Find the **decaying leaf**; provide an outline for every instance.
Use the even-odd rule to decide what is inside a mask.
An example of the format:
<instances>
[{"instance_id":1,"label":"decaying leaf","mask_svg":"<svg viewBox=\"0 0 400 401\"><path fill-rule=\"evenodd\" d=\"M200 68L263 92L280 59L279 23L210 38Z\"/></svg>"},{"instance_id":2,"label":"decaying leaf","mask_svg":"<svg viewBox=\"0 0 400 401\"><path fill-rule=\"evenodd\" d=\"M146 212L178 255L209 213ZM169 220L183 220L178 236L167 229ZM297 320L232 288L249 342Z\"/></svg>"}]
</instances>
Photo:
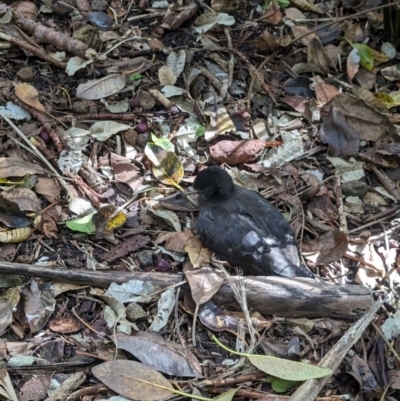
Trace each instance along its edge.
<instances>
[{"instance_id":1,"label":"decaying leaf","mask_svg":"<svg viewBox=\"0 0 400 401\"><path fill-rule=\"evenodd\" d=\"M36 227L38 227L42 219L42 215L37 215L33 221L31 225L21 228L10 229L4 230L0 230L0 243L19 243L24 241L29 238L34 231Z\"/></svg>"},{"instance_id":2,"label":"decaying leaf","mask_svg":"<svg viewBox=\"0 0 400 401\"><path fill-rule=\"evenodd\" d=\"M116 360L103 363L92 368L92 374L99 380L119 394L130 399L139 401L143 400L154 401L161 400L171 395L173 388L167 379L154 369L138 362L123 360Z\"/></svg>"},{"instance_id":3,"label":"decaying leaf","mask_svg":"<svg viewBox=\"0 0 400 401\"><path fill-rule=\"evenodd\" d=\"M216 270L208 266L209 267L203 267L200 269L193 269L185 268L185 274L191 288L191 294L193 299L196 304L201 305L209 301L222 285L224 283L225 277L222 272Z\"/></svg>"},{"instance_id":4,"label":"decaying leaf","mask_svg":"<svg viewBox=\"0 0 400 401\"><path fill-rule=\"evenodd\" d=\"M106 204L101 206L97 212L92 217L92 221L95 226L95 234L97 238L101 239L110 234L116 229L122 226L126 221L126 213L121 209L112 204Z\"/></svg>"},{"instance_id":5,"label":"decaying leaf","mask_svg":"<svg viewBox=\"0 0 400 401\"><path fill-rule=\"evenodd\" d=\"M164 248L171 251L184 253L185 251L186 244L189 238L190 238L194 235L189 231L179 232L161 233L157 239L155 244L163 244Z\"/></svg>"},{"instance_id":6,"label":"decaying leaf","mask_svg":"<svg viewBox=\"0 0 400 401\"><path fill-rule=\"evenodd\" d=\"M318 196L315 196L308 205L308 209L320 219L327 222L331 221L332 222L337 220L338 216L338 212L336 206L332 202L330 198L328 193L325 192Z\"/></svg>"},{"instance_id":7,"label":"decaying leaf","mask_svg":"<svg viewBox=\"0 0 400 401\"><path fill-rule=\"evenodd\" d=\"M19 84L15 89L15 94L19 100L20 100L24 103L33 108L40 111L46 111L45 107L40 103L39 98L39 93L34 86L28 84L22 83L24 84Z\"/></svg>"},{"instance_id":8,"label":"decaying leaf","mask_svg":"<svg viewBox=\"0 0 400 401\"><path fill-rule=\"evenodd\" d=\"M266 143L261 140L253 140L233 141L225 140L221 141L210 147L210 154L215 161L219 163L225 163L229 165L235 165L243 163L248 163L254 161L259 157L261 153L266 147Z\"/></svg>"},{"instance_id":9,"label":"decaying leaf","mask_svg":"<svg viewBox=\"0 0 400 401\"><path fill-rule=\"evenodd\" d=\"M332 107L323 122L319 134L321 142L328 144L328 152L330 156L338 156L347 157L358 153L360 144L360 138L358 134L347 122L345 117L342 112L334 107Z\"/></svg>"},{"instance_id":10,"label":"decaying leaf","mask_svg":"<svg viewBox=\"0 0 400 401\"><path fill-rule=\"evenodd\" d=\"M209 264L211 260L211 253L208 249L204 247L199 237L192 235L187 240L184 249L188 253L190 261L195 269Z\"/></svg>"},{"instance_id":11,"label":"decaying leaf","mask_svg":"<svg viewBox=\"0 0 400 401\"><path fill-rule=\"evenodd\" d=\"M312 252L316 254L316 258L315 263L318 265L323 265L325 266L340 259L344 255L347 250L349 242L347 236L344 232L339 229L335 229L330 231L311 241L302 244L302 252Z\"/></svg>"},{"instance_id":12,"label":"decaying leaf","mask_svg":"<svg viewBox=\"0 0 400 401\"><path fill-rule=\"evenodd\" d=\"M210 141L215 138L226 133L236 130L236 126L231 119L227 111L224 107L217 107L216 110L208 110L203 114L210 116L210 122L205 132L204 136L206 141Z\"/></svg>"},{"instance_id":13,"label":"decaying leaf","mask_svg":"<svg viewBox=\"0 0 400 401\"><path fill-rule=\"evenodd\" d=\"M78 86L76 96L81 99L92 100L104 98L112 95L117 93L126 86L126 78L124 74L111 74L97 80L90 81L84 84L81 84Z\"/></svg>"},{"instance_id":14,"label":"decaying leaf","mask_svg":"<svg viewBox=\"0 0 400 401\"><path fill-rule=\"evenodd\" d=\"M169 85L173 85L177 82L177 77L169 66L164 66L160 68L158 76L159 78L160 84L163 86Z\"/></svg>"},{"instance_id":15,"label":"decaying leaf","mask_svg":"<svg viewBox=\"0 0 400 401\"><path fill-rule=\"evenodd\" d=\"M0 178L17 177L22 177L28 174L44 174L45 170L38 164L34 164L26 161L27 160L20 159L16 157L0 157Z\"/></svg>"},{"instance_id":16,"label":"decaying leaf","mask_svg":"<svg viewBox=\"0 0 400 401\"><path fill-rule=\"evenodd\" d=\"M126 131L132 128L128 125L112 121L98 121L90 127L90 130L89 130L91 137L99 141L105 141L110 138L114 135L122 131Z\"/></svg>"},{"instance_id":17,"label":"decaying leaf","mask_svg":"<svg viewBox=\"0 0 400 401\"><path fill-rule=\"evenodd\" d=\"M167 185L172 185L181 190L183 189L179 185L179 184L183 177L184 172L183 167L179 159L175 153L166 150L161 147L150 142L146 144L145 151L146 155L153 165L152 171L158 180Z\"/></svg>"},{"instance_id":18,"label":"decaying leaf","mask_svg":"<svg viewBox=\"0 0 400 401\"><path fill-rule=\"evenodd\" d=\"M138 359L145 365L172 376L193 377L197 377L201 376L201 367L196 357L191 351L179 344L168 340L164 340L162 336L153 332L138 332L133 335L129 336L118 332L113 338L117 347L130 353Z\"/></svg>"}]
</instances>

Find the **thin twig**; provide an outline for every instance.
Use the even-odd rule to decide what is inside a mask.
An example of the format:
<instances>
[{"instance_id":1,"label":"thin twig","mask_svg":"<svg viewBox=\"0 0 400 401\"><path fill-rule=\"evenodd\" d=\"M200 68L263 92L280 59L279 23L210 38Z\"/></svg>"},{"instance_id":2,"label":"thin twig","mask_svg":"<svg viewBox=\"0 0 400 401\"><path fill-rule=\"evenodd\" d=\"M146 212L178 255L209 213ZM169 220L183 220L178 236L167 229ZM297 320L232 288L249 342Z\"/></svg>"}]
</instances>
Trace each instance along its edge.
<instances>
[{"instance_id":1,"label":"thin twig","mask_svg":"<svg viewBox=\"0 0 400 401\"><path fill-rule=\"evenodd\" d=\"M71 200L75 198L72 192L65 181L50 163L29 140L22 132L4 113L0 112L0 115L26 143L35 155L48 167L50 171L54 173L55 176L60 183L66 191L70 199Z\"/></svg>"}]
</instances>

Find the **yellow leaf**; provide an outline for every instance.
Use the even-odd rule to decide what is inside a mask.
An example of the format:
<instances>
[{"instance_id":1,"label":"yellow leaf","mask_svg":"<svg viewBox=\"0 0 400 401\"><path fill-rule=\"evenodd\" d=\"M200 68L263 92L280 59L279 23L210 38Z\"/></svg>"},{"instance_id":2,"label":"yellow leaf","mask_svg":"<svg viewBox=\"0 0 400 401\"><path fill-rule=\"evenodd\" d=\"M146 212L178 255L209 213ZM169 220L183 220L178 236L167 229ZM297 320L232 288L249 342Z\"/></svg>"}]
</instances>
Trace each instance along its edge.
<instances>
[{"instance_id":1,"label":"yellow leaf","mask_svg":"<svg viewBox=\"0 0 400 401\"><path fill-rule=\"evenodd\" d=\"M157 179L166 185L172 185L182 191L182 189L179 184L183 177L184 171L183 167L177 156L173 152L165 150L165 149L150 142L145 146L145 153L148 158L153 164L153 173Z\"/></svg>"},{"instance_id":2,"label":"yellow leaf","mask_svg":"<svg viewBox=\"0 0 400 401\"><path fill-rule=\"evenodd\" d=\"M116 229L122 226L126 221L126 214L122 209L118 208L114 205L110 204L106 204L101 206L97 213L92 216L92 221L96 228L95 235L97 236L95 237L100 239L112 233Z\"/></svg>"}]
</instances>

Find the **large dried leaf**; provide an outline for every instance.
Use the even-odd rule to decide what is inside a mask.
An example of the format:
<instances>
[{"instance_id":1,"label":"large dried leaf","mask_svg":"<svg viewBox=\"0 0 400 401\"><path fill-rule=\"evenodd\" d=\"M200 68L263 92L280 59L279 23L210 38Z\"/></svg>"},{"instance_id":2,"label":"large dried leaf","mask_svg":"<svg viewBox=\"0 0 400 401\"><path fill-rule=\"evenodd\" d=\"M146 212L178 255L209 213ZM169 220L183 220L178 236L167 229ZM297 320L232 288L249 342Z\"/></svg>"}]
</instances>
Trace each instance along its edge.
<instances>
[{"instance_id":1,"label":"large dried leaf","mask_svg":"<svg viewBox=\"0 0 400 401\"><path fill-rule=\"evenodd\" d=\"M84 84L81 84L78 86L76 96L81 99L92 100L104 98L112 95L117 93L126 86L126 79L124 74L110 74L100 79L91 81Z\"/></svg>"},{"instance_id":2,"label":"large dried leaf","mask_svg":"<svg viewBox=\"0 0 400 401\"><path fill-rule=\"evenodd\" d=\"M318 265L327 265L340 259L344 255L347 250L349 242L347 236L344 232L339 229L334 229L313 240L302 244L302 252L313 252L317 253L317 258L315 263Z\"/></svg>"},{"instance_id":3,"label":"large dried leaf","mask_svg":"<svg viewBox=\"0 0 400 401\"><path fill-rule=\"evenodd\" d=\"M92 368L92 374L99 380L114 391L122 396L127 397L133 400L139 400L154 401L164 399L172 394L173 386L161 374L154 369L138 362L123 360L116 360L103 363Z\"/></svg>"},{"instance_id":4,"label":"large dried leaf","mask_svg":"<svg viewBox=\"0 0 400 401\"><path fill-rule=\"evenodd\" d=\"M223 273L212 268L208 266L200 269L190 270L185 270L185 275L189 283L191 290L191 294L193 299L195 303L200 305L205 303L212 298L222 285L225 279Z\"/></svg>"},{"instance_id":5,"label":"large dried leaf","mask_svg":"<svg viewBox=\"0 0 400 401\"><path fill-rule=\"evenodd\" d=\"M161 85L164 86L169 85L173 85L177 82L177 77L169 66L164 66L162 67L161 67L158 73L159 80Z\"/></svg>"},{"instance_id":6,"label":"large dried leaf","mask_svg":"<svg viewBox=\"0 0 400 401\"><path fill-rule=\"evenodd\" d=\"M19 84L15 89L15 94L19 100L37 110L42 111L46 111L44 106L40 103L39 98L39 93L36 89L36 88L31 85L23 83L24 84Z\"/></svg>"},{"instance_id":7,"label":"large dried leaf","mask_svg":"<svg viewBox=\"0 0 400 401\"><path fill-rule=\"evenodd\" d=\"M2 197L8 200L17 204L20 210L24 211L31 212L39 213L42 209L41 203L37 196L35 192L27 188L14 188L8 191L4 191L2 194Z\"/></svg>"},{"instance_id":8,"label":"large dried leaf","mask_svg":"<svg viewBox=\"0 0 400 401\"><path fill-rule=\"evenodd\" d=\"M358 153L360 145L360 138L358 134L348 123L342 112L334 107L332 107L324 120L319 132L321 142L328 144L328 152L330 156L340 157L347 157Z\"/></svg>"},{"instance_id":9,"label":"large dried leaf","mask_svg":"<svg viewBox=\"0 0 400 401\"><path fill-rule=\"evenodd\" d=\"M14 157L4 157L0 159L0 179L4 178L13 177L22 177L28 174L32 175L33 174L44 174L45 171L40 165L31 163L21 159Z\"/></svg>"},{"instance_id":10,"label":"large dried leaf","mask_svg":"<svg viewBox=\"0 0 400 401\"><path fill-rule=\"evenodd\" d=\"M105 141L117 133L122 131L126 131L132 128L128 125L112 121L98 121L90 127L90 136L99 141Z\"/></svg>"},{"instance_id":11,"label":"large dried leaf","mask_svg":"<svg viewBox=\"0 0 400 401\"><path fill-rule=\"evenodd\" d=\"M131 188L133 192L137 190L143 181L143 177L138 167L132 163L129 159L122 156L116 154L112 152L110 156L110 162L113 169L114 176L117 181L122 182L126 184Z\"/></svg>"},{"instance_id":12,"label":"large dried leaf","mask_svg":"<svg viewBox=\"0 0 400 401\"><path fill-rule=\"evenodd\" d=\"M327 115L331 107L335 107L343 113L347 122L359 135L361 140L370 141L376 141L382 139L387 134L396 131L387 116L377 110L360 99L348 93L341 93L335 97L322 108L321 113L324 118Z\"/></svg>"},{"instance_id":13,"label":"large dried leaf","mask_svg":"<svg viewBox=\"0 0 400 401\"><path fill-rule=\"evenodd\" d=\"M146 144L145 153L148 158L152 163L153 167L152 171L158 180L167 185L172 185L181 190L182 190L179 184L183 177L184 172L183 167L179 159L175 153L166 150L161 147L150 142Z\"/></svg>"},{"instance_id":14,"label":"large dried leaf","mask_svg":"<svg viewBox=\"0 0 400 401\"><path fill-rule=\"evenodd\" d=\"M117 333L112 339L115 341L117 348L122 349L130 353L146 365L164 373L174 376L187 377L200 377L202 373L200 364L194 354L189 350L181 345L171 341L164 340L162 336L156 333L150 332L138 332L134 335L130 336L121 333Z\"/></svg>"}]
</instances>

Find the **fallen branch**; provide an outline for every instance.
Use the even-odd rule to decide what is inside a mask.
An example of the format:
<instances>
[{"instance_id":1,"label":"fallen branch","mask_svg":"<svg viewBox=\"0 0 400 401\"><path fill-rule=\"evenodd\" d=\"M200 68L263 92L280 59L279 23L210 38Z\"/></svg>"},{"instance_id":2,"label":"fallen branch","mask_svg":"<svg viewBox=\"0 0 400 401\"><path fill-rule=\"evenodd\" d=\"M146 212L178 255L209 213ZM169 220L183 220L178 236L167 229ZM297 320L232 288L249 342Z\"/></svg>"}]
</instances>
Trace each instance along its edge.
<instances>
[{"instance_id":1,"label":"fallen branch","mask_svg":"<svg viewBox=\"0 0 400 401\"><path fill-rule=\"evenodd\" d=\"M287 317L297 317L320 318L321 316L335 318L357 318L370 309L373 302L372 294L369 288L357 285L338 285L307 279L292 279L281 277L251 277L233 276L233 281L243 281L247 297L248 307L265 315L275 315ZM76 270L60 268L51 268L26 264L17 264L5 262L0 262L0 274L15 275L24 275L48 280L63 281L98 287L106 288L112 283L122 284L132 280L140 280L156 284L163 288L176 285L182 281L182 275L176 274L139 272L135 273L129 272ZM220 307L240 311L240 307L234 298L233 292L228 284L223 284L212 300Z\"/></svg>"},{"instance_id":2,"label":"fallen branch","mask_svg":"<svg viewBox=\"0 0 400 401\"><path fill-rule=\"evenodd\" d=\"M46 27L41 24L36 22L21 15L10 7L0 3L0 14L4 14L8 11L12 11L12 22L28 34L32 35L37 43L46 43L51 44L59 50L64 50L73 55L86 59L88 47L86 44L69 36L50 28Z\"/></svg>"}]
</instances>

